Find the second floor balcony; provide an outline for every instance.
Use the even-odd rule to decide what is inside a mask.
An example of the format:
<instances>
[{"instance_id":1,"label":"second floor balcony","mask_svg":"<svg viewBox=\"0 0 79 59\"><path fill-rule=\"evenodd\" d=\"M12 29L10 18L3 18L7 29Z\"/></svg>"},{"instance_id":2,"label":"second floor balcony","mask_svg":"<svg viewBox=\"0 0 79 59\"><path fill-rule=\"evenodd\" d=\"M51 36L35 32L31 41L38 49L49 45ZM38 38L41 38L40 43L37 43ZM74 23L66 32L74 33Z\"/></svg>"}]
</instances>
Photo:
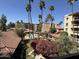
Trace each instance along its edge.
<instances>
[{"instance_id":1,"label":"second floor balcony","mask_svg":"<svg viewBox=\"0 0 79 59\"><path fill-rule=\"evenodd\" d=\"M72 24L78 24L79 26L79 17L74 17L72 21Z\"/></svg>"}]
</instances>

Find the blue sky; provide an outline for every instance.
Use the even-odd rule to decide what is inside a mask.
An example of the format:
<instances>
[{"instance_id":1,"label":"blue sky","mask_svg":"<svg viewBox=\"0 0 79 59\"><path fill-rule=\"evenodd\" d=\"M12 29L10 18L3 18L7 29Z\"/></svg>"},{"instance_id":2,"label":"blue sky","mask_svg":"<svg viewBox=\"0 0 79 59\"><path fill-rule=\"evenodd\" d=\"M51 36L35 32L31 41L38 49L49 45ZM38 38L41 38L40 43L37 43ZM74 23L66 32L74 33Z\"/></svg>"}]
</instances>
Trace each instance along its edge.
<instances>
[{"instance_id":1,"label":"blue sky","mask_svg":"<svg viewBox=\"0 0 79 59\"><path fill-rule=\"evenodd\" d=\"M23 20L24 22L28 22L27 13L25 9L25 8L27 1L28 0L0 0L0 16L3 14L7 16L7 18L8 22L12 21L10 22L16 22L18 20ZM46 2L46 7L48 7L51 5L54 5L55 9L53 12L53 15L55 19L55 22L58 23L61 21L64 21L64 15L65 15L71 12L71 10L70 6L67 2L67 0L49 0L51 1L45 0ZM40 5L38 4L40 0L34 0L34 3L32 5L32 9L33 7L32 12L33 23L38 23L38 14L40 14L40 10L38 6ZM74 6L74 11L79 11L79 1L75 3ZM46 8L44 12L44 16L45 18L48 13L49 13L48 8Z\"/></svg>"}]
</instances>

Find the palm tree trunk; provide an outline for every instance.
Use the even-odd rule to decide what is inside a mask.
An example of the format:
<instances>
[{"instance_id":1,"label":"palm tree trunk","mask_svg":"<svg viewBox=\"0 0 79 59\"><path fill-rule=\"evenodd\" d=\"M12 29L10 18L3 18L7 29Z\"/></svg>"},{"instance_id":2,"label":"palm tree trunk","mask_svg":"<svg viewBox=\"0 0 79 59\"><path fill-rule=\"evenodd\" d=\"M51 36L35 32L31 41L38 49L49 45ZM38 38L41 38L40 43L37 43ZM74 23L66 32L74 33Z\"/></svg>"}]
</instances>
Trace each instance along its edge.
<instances>
[{"instance_id":1,"label":"palm tree trunk","mask_svg":"<svg viewBox=\"0 0 79 59\"><path fill-rule=\"evenodd\" d=\"M52 28L53 21L51 19L51 30ZM51 17L52 15L52 10L51 12Z\"/></svg>"},{"instance_id":2,"label":"palm tree trunk","mask_svg":"<svg viewBox=\"0 0 79 59\"><path fill-rule=\"evenodd\" d=\"M30 13L28 11L28 29L30 29ZM30 31L29 33L29 39L30 37Z\"/></svg>"},{"instance_id":3,"label":"palm tree trunk","mask_svg":"<svg viewBox=\"0 0 79 59\"><path fill-rule=\"evenodd\" d=\"M43 24L43 9L41 9L41 14L42 18L41 19Z\"/></svg>"},{"instance_id":4,"label":"palm tree trunk","mask_svg":"<svg viewBox=\"0 0 79 59\"><path fill-rule=\"evenodd\" d=\"M29 30L31 25L31 30L33 30L34 31L32 27L32 21L31 10L32 9L30 8L29 15ZM31 34L33 34L33 39L34 37L34 33L35 32L31 33L29 31L29 38ZM29 0L29 2L31 8L31 6L31 1ZM32 38L31 37L31 39L32 39Z\"/></svg>"}]
</instances>

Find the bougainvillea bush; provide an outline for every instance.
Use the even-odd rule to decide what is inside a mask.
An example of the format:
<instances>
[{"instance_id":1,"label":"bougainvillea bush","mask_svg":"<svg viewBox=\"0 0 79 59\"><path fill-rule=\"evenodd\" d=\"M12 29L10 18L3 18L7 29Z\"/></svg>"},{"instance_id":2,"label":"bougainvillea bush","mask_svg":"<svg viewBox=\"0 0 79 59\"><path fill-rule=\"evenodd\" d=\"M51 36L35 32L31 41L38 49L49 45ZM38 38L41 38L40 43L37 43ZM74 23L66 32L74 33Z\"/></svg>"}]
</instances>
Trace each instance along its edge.
<instances>
[{"instance_id":1,"label":"bougainvillea bush","mask_svg":"<svg viewBox=\"0 0 79 59\"><path fill-rule=\"evenodd\" d=\"M34 40L31 44L31 45L34 50L36 54L41 54L45 57L52 57L57 56L58 51L57 44L56 43L52 41L52 42L45 40Z\"/></svg>"}]
</instances>

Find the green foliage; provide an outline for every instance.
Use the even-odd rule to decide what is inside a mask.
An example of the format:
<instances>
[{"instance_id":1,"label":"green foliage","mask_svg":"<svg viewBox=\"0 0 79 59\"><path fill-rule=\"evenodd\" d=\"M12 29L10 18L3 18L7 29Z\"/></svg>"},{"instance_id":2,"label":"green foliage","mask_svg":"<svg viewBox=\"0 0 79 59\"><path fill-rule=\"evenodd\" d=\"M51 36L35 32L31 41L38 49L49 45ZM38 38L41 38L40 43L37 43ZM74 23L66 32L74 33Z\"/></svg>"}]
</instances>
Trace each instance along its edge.
<instances>
[{"instance_id":1,"label":"green foliage","mask_svg":"<svg viewBox=\"0 0 79 59\"><path fill-rule=\"evenodd\" d=\"M26 10L27 12L31 11L31 5L29 4L26 5Z\"/></svg>"},{"instance_id":2,"label":"green foliage","mask_svg":"<svg viewBox=\"0 0 79 59\"><path fill-rule=\"evenodd\" d=\"M1 19L3 23L6 23L7 21L7 19L5 15L3 14L2 13Z\"/></svg>"},{"instance_id":3,"label":"green foliage","mask_svg":"<svg viewBox=\"0 0 79 59\"><path fill-rule=\"evenodd\" d=\"M70 52L73 48L73 42L71 41L70 40L68 36L68 33L66 32L62 32L60 35L58 43L60 51L59 50L59 55L71 54L70 53Z\"/></svg>"},{"instance_id":4,"label":"green foliage","mask_svg":"<svg viewBox=\"0 0 79 59\"><path fill-rule=\"evenodd\" d=\"M27 28L28 28L29 23L24 23L24 27Z\"/></svg>"},{"instance_id":5,"label":"green foliage","mask_svg":"<svg viewBox=\"0 0 79 59\"><path fill-rule=\"evenodd\" d=\"M23 39L25 37L26 33L25 34L24 29L16 29L16 34Z\"/></svg>"},{"instance_id":6,"label":"green foliage","mask_svg":"<svg viewBox=\"0 0 79 59\"><path fill-rule=\"evenodd\" d=\"M7 30L6 25L7 19L5 15L2 15L0 21L0 30L5 31Z\"/></svg>"},{"instance_id":7,"label":"green foliage","mask_svg":"<svg viewBox=\"0 0 79 59\"><path fill-rule=\"evenodd\" d=\"M54 10L54 6L51 5L49 8L49 10L53 11Z\"/></svg>"},{"instance_id":8,"label":"green foliage","mask_svg":"<svg viewBox=\"0 0 79 59\"><path fill-rule=\"evenodd\" d=\"M39 14L38 16L39 20L39 24L42 24L42 15Z\"/></svg>"},{"instance_id":9,"label":"green foliage","mask_svg":"<svg viewBox=\"0 0 79 59\"><path fill-rule=\"evenodd\" d=\"M15 27L16 28L25 28L23 23L22 23L18 21L17 20Z\"/></svg>"},{"instance_id":10,"label":"green foliage","mask_svg":"<svg viewBox=\"0 0 79 59\"><path fill-rule=\"evenodd\" d=\"M10 22L8 25L8 28L14 28L15 27L15 23Z\"/></svg>"},{"instance_id":11,"label":"green foliage","mask_svg":"<svg viewBox=\"0 0 79 59\"><path fill-rule=\"evenodd\" d=\"M51 25L50 32L53 33L57 32L56 31L55 25L53 26L52 27L52 23Z\"/></svg>"},{"instance_id":12,"label":"green foliage","mask_svg":"<svg viewBox=\"0 0 79 59\"><path fill-rule=\"evenodd\" d=\"M52 23L54 21L54 17L50 14L48 14L45 21L47 23L49 21Z\"/></svg>"},{"instance_id":13,"label":"green foliage","mask_svg":"<svg viewBox=\"0 0 79 59\"><path fill-rule=\"evenodd\" d=\"M44 8L45 8L45 1L41 0L39 6L41 10Z\"/></svg>"},{"instance_id":14,"label":"green foliage","mask_svg":"<svg viewBox=\"0 0 79 59\"><path fill-rule=\"evenodd\" d=\"M55 33L56 32L56 28L51 28L51 33Z\"/></svg>"}]
</instances>

